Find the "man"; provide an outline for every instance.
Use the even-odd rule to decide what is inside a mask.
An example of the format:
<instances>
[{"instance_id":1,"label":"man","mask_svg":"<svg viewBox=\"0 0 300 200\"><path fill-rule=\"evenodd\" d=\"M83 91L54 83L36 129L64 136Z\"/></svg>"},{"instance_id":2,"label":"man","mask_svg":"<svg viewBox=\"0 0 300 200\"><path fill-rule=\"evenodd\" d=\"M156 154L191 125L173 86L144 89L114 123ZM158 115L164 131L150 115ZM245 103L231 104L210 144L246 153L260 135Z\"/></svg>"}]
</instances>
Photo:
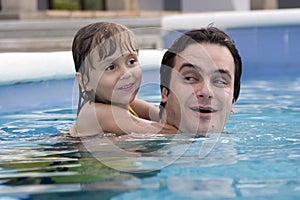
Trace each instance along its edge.
<instances>
[{"instance_id":1,"label":"man","mask_svg":"<svg viewBox=\"0 0 300 200\"><path fill-rule=\"evenodd\" d=\"M240 82L242 70L242 62L238 51L232 39L226 33L215 27L210 27L187 32L177 39L163 56L160 72L161 78L161 110L160 114L163 120L179 129L180 132L187 133L195 133L222 132L231 113L234 109L234 105L238 98L240 90Z\"/></svg>"}]
</instances>

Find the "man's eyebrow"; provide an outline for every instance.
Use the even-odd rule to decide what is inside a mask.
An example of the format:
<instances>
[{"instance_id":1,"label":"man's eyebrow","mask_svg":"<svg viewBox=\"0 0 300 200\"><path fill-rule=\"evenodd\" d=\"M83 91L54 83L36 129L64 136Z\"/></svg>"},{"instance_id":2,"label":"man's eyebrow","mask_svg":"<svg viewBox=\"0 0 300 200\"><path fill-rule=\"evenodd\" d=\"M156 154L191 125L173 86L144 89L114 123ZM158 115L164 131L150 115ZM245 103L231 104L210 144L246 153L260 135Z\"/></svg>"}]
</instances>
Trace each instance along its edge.
<instances>
[{"instance_id":1,"label":"man's eyebrow","mask_svg":"<svg viewBox=\"0 0 300 200\"><path fill-rule=\"evenodd\" d=\"M198 69L196 70L202 71L202 69L198 66L191 63L184 63L180 66L179 71L179 72L186 67L191 68Z\"/></svg>"},{"instance_id":2,"label":"man's eyebrow","mask_svg":"<svg viewBox=\"0 0 300 200\"><path fill-rule=\"evenodd\" d=\"M203 71L204 70L200 67L191 63L184 63L180 66L179 71L179 72L186 67L188 68L192 68L199 71ZM232 77L229 71L225 69L218 69L214 71L214 74L222 74L227 75L231 80L232 78Z\"/></svg>"}]
</instances>

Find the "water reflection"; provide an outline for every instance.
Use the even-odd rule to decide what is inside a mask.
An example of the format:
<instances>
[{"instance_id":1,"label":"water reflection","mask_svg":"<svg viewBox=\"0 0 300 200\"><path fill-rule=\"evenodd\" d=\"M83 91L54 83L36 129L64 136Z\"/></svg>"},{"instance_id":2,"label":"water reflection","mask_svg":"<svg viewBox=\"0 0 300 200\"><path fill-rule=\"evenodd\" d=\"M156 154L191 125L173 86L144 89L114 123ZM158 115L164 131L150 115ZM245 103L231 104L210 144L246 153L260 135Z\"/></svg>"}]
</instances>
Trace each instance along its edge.
<instances>
[{"instance_id":1,"label":"water reflection","mask_svg":"<svg viewBox=\"0 0 300 200\"><path fill-rule=\"evenodd\" d=\"M0 178L1 182L0 191L1 196L9 195L18 196L27 194L32 195L58 193L65 193L79 191L105 191L108 196L125 191L134 189L139 186L139 179L132 175L119 172L104 165L90 155L87 151L83 149L80 141L68 138L60 134L58 135L53 135L45 140L45 138L39 140L35 139L35 145L25 147L20 144L17 146L11 146L6 151L1 153L0 170ZM46 144L50 142L52 144Z\"/></svg>"},{"instance_id":2,"label":"water reflection","mask_svg":"<svg viewBox=\"0 0 300 200\"><path fill-rule=\"evenodd\" d=\"M106 197L118 196L125 192L137 190L141 188L147 188L150 184L145 184L141 181L155 177L160 177L158 182L156 183L158 188L168 187L170 192L181 193L181 189L172 185L173 175L167 178L163 178L163 174L171 174L169 170L175 172L176 166L200 166L205 167L234 163L236 156L234 145L225 138L216 140L216 138L191 138L187 139L170 137L171 136L142 137L138 136L122 138L113 138L114 145L124 150L126 156L122 155L119 150L114 153L110 147L111 144L103 142L103 138L86 138L84 142L82 140L69 138L59 134L53 134L46 138L41 136L36 136L29 139L25 139L19 140L18 145L10 145L6 151L2 151L0 165L1 169L0 174L0 178L2 182L0 195L21 195L42 196L46 194L52 196L56 193L69 194L73 194L77 192L87 192L92 193L96 191L101 192L105 191ZM205 156L199 156L199 152L202 144L209 143L214 142L214 148ZM86 147L87 141L96 143L88 143L96 146L96 151L91 153ZM186 187L192 186L195 182L200 181L192 179L186 183ZM114 169L115 166L125 168L127 173ZM135 156L128 157L128 152ZM99 156L103 159L99 161ZM28 144L29 140L33 143Z\"/></svg>"}]
</instances>

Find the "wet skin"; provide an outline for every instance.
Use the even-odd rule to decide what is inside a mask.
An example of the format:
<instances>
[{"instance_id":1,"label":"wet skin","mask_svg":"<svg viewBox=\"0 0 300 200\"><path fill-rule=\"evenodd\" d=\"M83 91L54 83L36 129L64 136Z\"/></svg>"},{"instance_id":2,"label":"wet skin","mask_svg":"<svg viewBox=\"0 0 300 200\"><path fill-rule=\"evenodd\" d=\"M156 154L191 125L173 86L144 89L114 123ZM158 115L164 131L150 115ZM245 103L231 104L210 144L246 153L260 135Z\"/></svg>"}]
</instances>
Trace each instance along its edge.
<instances>
[{"instance_id":1,"label":"wet skin","mask_svg":"<svg viewBox=\"0 0 300 200\"><path fill-rule=\"evenodd\" d=\"M226 47L215 44L205 43L200 44L196 43L188 46L179 54L175 58L174 67L172 71L170 83L170 90L168 95L165 88L162 92L162 101L166 103L165 109L166 113L167 123L171 124L178 128L180 131L185 133L222 132L231 112L233 111L234 105L233 97L234 85L234 61L230 52Z\"/></svg>"}]
</instances>

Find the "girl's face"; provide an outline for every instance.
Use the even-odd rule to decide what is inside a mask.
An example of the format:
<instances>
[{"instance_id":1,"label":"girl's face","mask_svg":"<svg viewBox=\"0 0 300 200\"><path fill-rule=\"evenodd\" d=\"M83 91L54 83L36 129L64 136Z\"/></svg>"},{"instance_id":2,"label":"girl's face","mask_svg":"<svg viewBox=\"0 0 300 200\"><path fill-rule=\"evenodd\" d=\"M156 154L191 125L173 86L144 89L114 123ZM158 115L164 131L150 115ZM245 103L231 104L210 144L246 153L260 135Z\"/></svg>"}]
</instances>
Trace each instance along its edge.
<instances>
[{"instance_id":1,"label":"girl's face","mask_svg":"<svg viewBox=\"0 0 300 200\"><path fill-rule=\"evenodd\" d=\"M118 47L114 54L107 57L103 60L99 61L99 57L96 51L92 53L91 58L98 58L91 61L93 67L89 67L89 75L90 79L88 82L89 90L92 89L95 91L96 98L95 96L96 101L101 102L107 104L114 104L124 106L124 107L134 100L140 86L142 73L138 58L137 52L128 52L120 51Z\"/></svg>"}]
</instances>

